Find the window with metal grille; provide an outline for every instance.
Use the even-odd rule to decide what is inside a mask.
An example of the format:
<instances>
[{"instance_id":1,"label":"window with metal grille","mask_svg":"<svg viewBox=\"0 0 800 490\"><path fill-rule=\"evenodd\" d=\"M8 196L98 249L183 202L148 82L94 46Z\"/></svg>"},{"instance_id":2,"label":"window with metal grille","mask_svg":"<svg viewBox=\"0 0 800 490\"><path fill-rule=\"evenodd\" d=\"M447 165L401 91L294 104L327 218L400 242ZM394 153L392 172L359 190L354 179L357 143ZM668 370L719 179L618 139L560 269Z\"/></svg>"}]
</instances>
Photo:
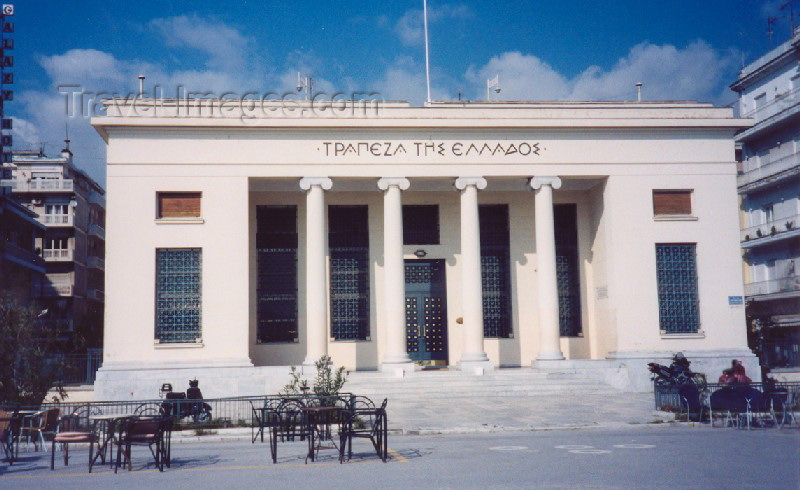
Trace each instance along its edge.
<instances>
[{"instance_id":1,"label":"window with metal grille","mask_svg":"<svg viewBox=\"0 0 800 490\"><path fill-rule=\"evenodd\" d=\"M157 218L199 218L201 215L201 192L157 192Z\"/></svg>"},{"instance_id":2,"label":"window with metal grille","mask_svg":"<svg viewBox=\"0 0 800 490\"><path fill-rule=\"evenodd\" d=\"M439 229L439 210L438 205L402 205L403 221L403 241L405 245L415 245L436 244L440 244Z\"/></svg>"},{"instance_id":3,"label":"window with metal grille","mask_svg":"<svg viewBox=\"0 0 800 490\"><path fill-rule=\"evenodd\" d=\"M369 257L368 206L328 206L329 230L331 324L333 338L337 340L369 340L369 305L370 301L369 290Z\"/></svg>"},{"instance_id":4,"label":"window with metal grille","mask_svg":"<svg viewBox=\"0 0 800 490\"><path fill-rule=\"evenodd\" d=\"M687 216L692 214L691 198L692 190L653 190L653 207L655 216Z\"/></svg>"},{"instance_id":5,"label":"window with metal grille","mask_svg":"<svg viewBox=\"0 0 800 490\"><path fill-rule=\"evenodd\" d=\"M257 228L256 239L257 261L257 324L256 339L257 343L276 342L294 342L298 340L297 258L298 248L297 225L297 206L257 206Z\"/></svg>"},{"instance_id":6,"label":"window with metal grille","mask_svg":"<svg viewBox=\"0 0 800 490\"><path fill-rule=\"evenodd\" d=\"M580 289L580 274L578 252L577 217L577 206L573 204L556 204L554 208L554 224L556 248L556 266L559 307L559 327L561 336L573 337L582 335L582 325Z\"/></svg>"},{"instance_id":7,"label":"window with metal grille","mask_svg":"<svg viewBox=\"0 0 800 490\"><path fill-rule=\"evenodd\" d=\"M512 337L510 274L510 243L508 205L481 205L479 209L480 237L484 331L484 337L507 338Z\"/></svg>"},{"instance_id":8,"label":"window with metal grille","mask_svg":"<svg viewBox=\"0 0 800 490\"><path fill-rule=\"evenodd\" d=\"M183 249L156 249L156 325L155 338L160 343L190 343L199 342L201 338L201 298L202 280L201 276L202 260L202 252L200 248L187 248Z\"/></svg>"},{"instance_id":9,"label":"window with metal grille","mask_svg":"<svg viewBox=\"0 0 800 490\"><path fill-rule=\"evenodd\" d=\"M668 243L670 244L656 244L657 285L658 289L660 329L663 333L695 333L699 331L699 306L698 281L696 267L696 244Z\"/></svg>"}]
</instances>

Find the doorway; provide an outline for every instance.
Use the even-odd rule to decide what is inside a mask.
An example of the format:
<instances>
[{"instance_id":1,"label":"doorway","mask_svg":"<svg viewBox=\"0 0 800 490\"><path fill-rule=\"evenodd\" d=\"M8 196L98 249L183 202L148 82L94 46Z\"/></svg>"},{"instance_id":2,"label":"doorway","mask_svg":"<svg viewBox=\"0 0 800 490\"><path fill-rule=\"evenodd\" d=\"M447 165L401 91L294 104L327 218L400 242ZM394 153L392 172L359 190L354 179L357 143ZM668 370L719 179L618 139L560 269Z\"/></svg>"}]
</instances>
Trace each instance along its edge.
<instances>
[{"instance_id":1,"label":"doorway","mask_svg":"<svg viewBox=\"0 0 800 490\"><path fill-rule=\"evenodd\" d=\"M432 366L447 366L447 322L445 261L441 259L436 260L405 260L405 291L406 313L407 349L409 357L416 363Z\"/></svg>"}]
</instances>

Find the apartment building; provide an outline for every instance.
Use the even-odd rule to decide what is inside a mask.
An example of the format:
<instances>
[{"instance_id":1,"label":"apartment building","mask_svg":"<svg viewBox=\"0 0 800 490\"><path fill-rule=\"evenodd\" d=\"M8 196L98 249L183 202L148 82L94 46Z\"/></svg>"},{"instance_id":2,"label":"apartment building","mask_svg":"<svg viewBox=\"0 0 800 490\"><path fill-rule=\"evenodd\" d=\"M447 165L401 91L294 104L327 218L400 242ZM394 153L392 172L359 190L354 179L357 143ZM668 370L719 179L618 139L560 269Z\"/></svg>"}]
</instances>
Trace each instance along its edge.
<instances>
[{"instance_id":1,"label":"apartment building","mask_svg":"<svg viewBox=\"0 0 800 490\"><path fill-rule=\"evenodd\" d=\"M744 67L731 88L740 94L740 113L745 117L754 119L756 124L737 135L736 140L741 146L741 170L737 179L742 215L741 245L745 264L745 291L752 346L760 353L762 364L776 371L800 367L800 246L800 29L796 29L793 37Z\"/></svg>"},{"instance_id":2,"label":"apartment building","mask_svg":"<svg viewBox=\"0 0 800 490\"><path fill-rule=\"evenodd\" d=\"M38 220L47 230L35 240L35 250L44 260L45 276L41 282L33 284L32 294L47 311L45 319L58 323L67 332L77 332L84 336L91 348L101 344L104 303L105 205L104 190L93 180L73 165L73 155L68 144L58 157L48 157L43 150L13 151L12 163L5 165L6 178L2 185L9 190L13 199L38 216Z\"/></svg>"}]
</instances>

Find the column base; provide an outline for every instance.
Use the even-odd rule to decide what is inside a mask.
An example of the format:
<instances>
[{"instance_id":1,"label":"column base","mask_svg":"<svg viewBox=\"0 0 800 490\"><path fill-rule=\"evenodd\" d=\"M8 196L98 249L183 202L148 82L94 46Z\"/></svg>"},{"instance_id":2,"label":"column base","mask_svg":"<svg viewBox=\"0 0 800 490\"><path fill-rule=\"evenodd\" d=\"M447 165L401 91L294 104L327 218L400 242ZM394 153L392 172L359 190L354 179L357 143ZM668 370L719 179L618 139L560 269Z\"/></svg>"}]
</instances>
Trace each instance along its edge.
<instances>
[{"instance_id":1,"label":"column base","mask_svg":"<svg viewBox=\"0 0 800 490\"><path fill-rule=\"evenodd\" d=\"M537 355L536 360L541 361L554 361L565 360L563 353L559 351L553 352L541 352Z\"/></svg>"},{"instance_id":2,"label":"column base","mask_svg":"<svg viewBox=\"0 0 800 490\"><path fill-rule=\"evenodd\" d=\"M301 366L301 374L306 375L315 375L317 371L316 363L321 356L312 359L306 358L303 362Z\"/></svg>"},{"instance_id":3,"label":"column base","mask_svg":"<svg viewBox=\"0 0 800 490\"><path fill-rule=\"evenodd\" d=\"M494 371L494 364L484 355L484 360L466 358L466 356L460 360L458 366L459 370L468 373L477 375L481 375Z\"/></svg>"},{"instance_id":4,"label":"column base","mask_svg":"<svg viewBox=\"0 0 800 490\"><path fill-rule=\"evenodd\" d=\"M381 373L393 374L395 377L402 378L414 373L416 369L416 364L409 360L406 362L383 362L380 367Z\"/></svg>"}]
</instances>

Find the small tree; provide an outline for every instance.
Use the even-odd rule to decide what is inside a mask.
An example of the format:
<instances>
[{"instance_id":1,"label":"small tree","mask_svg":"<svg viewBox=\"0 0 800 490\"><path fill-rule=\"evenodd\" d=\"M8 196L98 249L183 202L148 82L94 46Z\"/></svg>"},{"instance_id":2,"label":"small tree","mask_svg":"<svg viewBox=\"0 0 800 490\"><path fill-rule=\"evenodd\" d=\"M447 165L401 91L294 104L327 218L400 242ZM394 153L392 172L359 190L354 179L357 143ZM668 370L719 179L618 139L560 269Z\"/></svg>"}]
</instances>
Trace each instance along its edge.
<instances>
[{"instance_id":1,"label":"small tree","mask_svg":"<svg viewBox=\"0 0 800 490\"><path fill-rule=\"evenodd\" d=\"M325 355L315 362L316 374L311 389L314 394L322 398L323 405L327 404L325 397L334 397L338 395L347 380L347 373L344 367L340 367L334 371L331 366L331 358ZM289 383L285 385L281 394L290 396L295 395L301 395L303 390L309 390L308 380L302 379L299 371L293 366L290 374L291 378Z\"/></svg>"},{"instance_id":2,"label":"small tree","mask_svg":"<svg viewBox=\"0 0 800 490\"><path fill-rule=\"evenodd\" d=\"M60 332L51 323L39 321L37 308L30 304L23 304L18 298L6 291L0 291L0 404L39 405L49 390L54 387L62 398L66 396L62 384L65 362L54 355L58 350Z\"/></svg>"}]
</instances>

